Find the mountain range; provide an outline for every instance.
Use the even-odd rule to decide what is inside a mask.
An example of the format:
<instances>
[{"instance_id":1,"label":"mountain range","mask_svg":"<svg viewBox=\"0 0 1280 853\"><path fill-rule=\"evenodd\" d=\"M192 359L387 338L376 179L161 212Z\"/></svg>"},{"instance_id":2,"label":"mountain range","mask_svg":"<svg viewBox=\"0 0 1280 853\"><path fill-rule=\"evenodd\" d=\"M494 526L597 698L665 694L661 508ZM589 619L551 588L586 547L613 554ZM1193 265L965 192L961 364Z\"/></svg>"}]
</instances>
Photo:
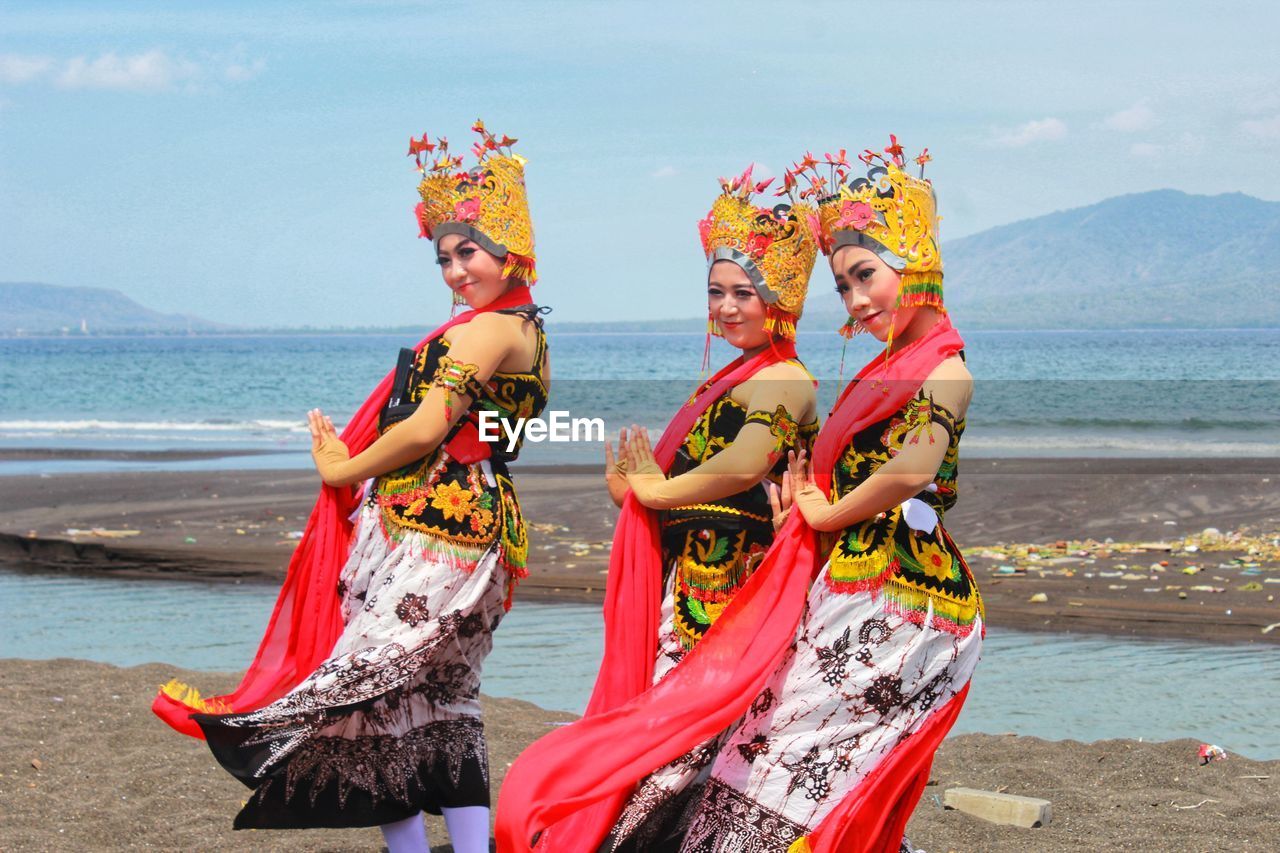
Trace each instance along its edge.
<instances>
[{"instance_id":1,"label":"mountain range","mask_svg":"<svg viewBox=\"0 0 1280 853\"><path fill-rule=\"evenodd\" d=\"M961 328L1028 329L1167 327L1280 327L1280 204L1238 193L1204 196L1170 189L1114 197L1091 205L1011 223L943 243L946 303ZM112 290L23 283L0 284L0 335L80 331L83 321L89 332L217 332L231 329L196 317L159 314ZM803 329L835 328L845 318L829 289L830 278L821 259L815 271ZM700 328L704 320L679 320L581 323L551 321L554 328L566 331L671 331Z\"/></svg>"}]
</instances>

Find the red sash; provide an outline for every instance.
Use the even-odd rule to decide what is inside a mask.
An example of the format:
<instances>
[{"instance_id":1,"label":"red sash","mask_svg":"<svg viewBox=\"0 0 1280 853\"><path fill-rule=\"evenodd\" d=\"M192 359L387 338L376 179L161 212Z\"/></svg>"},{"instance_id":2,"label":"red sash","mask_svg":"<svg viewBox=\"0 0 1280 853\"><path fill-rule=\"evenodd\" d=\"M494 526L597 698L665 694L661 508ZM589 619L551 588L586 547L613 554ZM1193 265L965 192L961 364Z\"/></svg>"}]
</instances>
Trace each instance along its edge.
<instances>
[{"instance_id":1,"label":"red sash","mask_svg":"<svg viewBox=\"0 0 1280 853\"><path fill-rule=\"evenodd\" d=\"M544 830L540 852L595 851L614 825L637 781L734 724L758 695L793 642L810 584L820 561L814 534L799 512L793 512L756 571L695 647L661 683L650 687L661 589L656 525L641 531L623 523L633 502L629 497L615 537L605 609L606 642L604 663L585 718L539 739L522 754L507 773L498 804L496 834L501 853L530 850L534 835ZM813 471L818 485L830 494L831 472L851 435L902 408L938 364L960 350L964 344L945 317L923 337L886 358L879 356L863 368L841 396L815 444ZM639 583L639 571L625 572L634 552L643 555L650 574ZM628 603L615 587L626 583L633 597ZM643 600L643 611L618 607ZM624 623L627 633L612 627L615 619ZM669 427L666 437L685 435ZM618 645L619 638L633 642L632 646Z\"/></svg>"},{"instance_id":2,"label":"red sash","mask_svg":"<svg viewBox=\"0 0 1280 853\"><path fill-rule=\"evenodd\" d=\"M255 657L236 689L228 695L202 699L194 689L178 686L160 690L151 708L167 724L183 734L203 738L200 728L189 718L192 713L242 713L260 708L282 697L314 671L328 656L344 628L337 588L339 573L347 561L352 524L350 520L358 498L354 488L323 486L292 558L277 602ZM340 435L354 457L377 440L379 415L389 399L394 370L379 383ZM487 306L459 314L424 338L415 348L419 350L448 330L484 313L531 303L529 287L522 285L512 288ZM474 424L466 424L446 447L450 455L467 464L488 457L490 445L479 441Z\"/></svg>"}]
</instances>

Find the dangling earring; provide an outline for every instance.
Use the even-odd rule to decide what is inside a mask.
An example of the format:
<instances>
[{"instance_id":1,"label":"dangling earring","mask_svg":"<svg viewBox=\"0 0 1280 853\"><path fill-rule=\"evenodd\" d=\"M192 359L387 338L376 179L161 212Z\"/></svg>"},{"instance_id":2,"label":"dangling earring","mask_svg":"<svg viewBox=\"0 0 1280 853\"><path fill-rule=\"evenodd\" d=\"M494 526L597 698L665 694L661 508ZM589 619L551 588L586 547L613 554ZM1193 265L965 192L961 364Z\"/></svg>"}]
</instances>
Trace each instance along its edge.
<instances>
[{"instance_id":1,"label":"dangling earring","mask_svg":"<svg viewBox=\"0 0 1280 853\"><path fill-rule=\"evenodd\" d=\"M452 295L452 305L450 317L451 319L457 314L459 307L465 304L465 299L459 292L454 291Z\"/></svg>"},{"instance_id":2,"label":"dangling earring","mask_svg":"<svg viewBox=\"0 0 1280 853\"><path fill-rule=\"evenodd\" d=\"M707 325L701 369L702 377L706 378L709 373L711 342L712 335L721 336L724 334L716 322L711 312L709 310L707 320Z\"/></svg>"},{"instance_id":3,"label":"dangling earring","mask_svg":"<svg viewBox=\"0 0 1280 853\"><path fill-rule=\"evenodd\" d=\"M846 321L837 332L844 340L842 347L838 381L842 383L848 342L851 338L856 336L865 332L867 330L853 316L849 316Z\"/></svg>"}]
</instances>

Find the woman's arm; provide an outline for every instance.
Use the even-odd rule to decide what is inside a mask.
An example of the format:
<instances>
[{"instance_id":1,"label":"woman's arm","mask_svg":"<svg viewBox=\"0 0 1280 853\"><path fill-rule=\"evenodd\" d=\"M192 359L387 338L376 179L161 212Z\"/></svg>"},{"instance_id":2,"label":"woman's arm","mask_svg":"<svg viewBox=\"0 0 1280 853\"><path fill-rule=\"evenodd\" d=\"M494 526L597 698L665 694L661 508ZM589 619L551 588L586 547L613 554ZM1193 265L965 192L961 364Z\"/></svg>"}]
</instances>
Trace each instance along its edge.
<instances>
[{"instance_id":1,"label":"woman's arm","mask_svg":"<svg viewBox=\"0 0 1280 853\"><path fill-rule=\"evenodd\" d=\"M443 359L426 395L412 415L377 439L369 448L352 459L327 418L318 412L312 413L313 454L318 470L326 483L335 486L350 485L394 470L427 455L438 447L454 424L467 412L473 397L466 389L474 383L482 384L490 378L505 358L521 344L519 328L502 315L483 314L471 320L452 343L447 358Z\"/></svg>"},{"instance_id":2,"label":"woman's arm","mask_svg":"<svg viewBox=\"0 0 1280 853\"><path fill-rule=\"evenodd\" d=\"M794 502L812 528L822 532L838 531L888 510L917 495L933 482L949 446L950 436L940 424L932 420L909 434L913 440L905 441L901 451L858 486L834 504L828 503L827 498L810 479L803 453L792 457L789 468L795 490ZM972 395L972 379L961 361L957 358L947 360L934 371L921 388L925 396L954 415L957 422L963 418Z\"/></svg>"},{"instance_id":3,"label":"woman's arm","mask_svg":"<svg viewBox=\"0 0 1280 853\"><path fill-rule=\"evenodd\" d=\"M784 432L788 425L793 431L796 427L796 416L805 417L811 413L815 404L815 393L812 381L806 376L797 376L793 367L781 378L758 376L753 382L747 407L748 413L762 411L778 418L773 426L757 422L745 424L730 445L703 464L679 476L667 480L652 458L647 435L641 430L643 441L628 464L628 482L637 499L645 506L654 509L666 509L719 500L749 489L763 479L781 456L787 437Z\"/></svg>"}]
</instances>

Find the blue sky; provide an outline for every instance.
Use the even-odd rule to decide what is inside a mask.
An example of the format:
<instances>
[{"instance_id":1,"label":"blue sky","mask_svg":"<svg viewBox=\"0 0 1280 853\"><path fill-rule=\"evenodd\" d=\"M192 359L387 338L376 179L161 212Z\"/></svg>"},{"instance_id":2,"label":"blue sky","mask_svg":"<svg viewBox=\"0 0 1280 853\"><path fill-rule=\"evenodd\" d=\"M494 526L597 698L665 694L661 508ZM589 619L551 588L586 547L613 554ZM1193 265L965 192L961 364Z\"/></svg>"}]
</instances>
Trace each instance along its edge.
<instances>
[{"instance_id":1,"label":"blue sky","mask_svg":"<svg viewBox=\"0 0 1280 853\"><path fill-rule=\"evenodd\" d=\"M756 162L776 173L805 151L882 147L894 131L912 153L928 145L947 238L1125 193L1170 187L1196 193L1240 192L1280 200L1280 72L1275 63L1280 14L1270 3L668 3L640 2L415 3L399 2L144 4L0 3L0 279L116 288L152 308L247 325L434 324L447 310L447 295L412 218L416 176L405 153L411 133L465 139L477 115L494 131L517 137L526 158L542 282L535 293L563 319L653 319L701 313L705 275L694 226L718 191L715 178ZM819 269L810 296L828 298L827 277Z\"/></svg>"}]
</instances>

